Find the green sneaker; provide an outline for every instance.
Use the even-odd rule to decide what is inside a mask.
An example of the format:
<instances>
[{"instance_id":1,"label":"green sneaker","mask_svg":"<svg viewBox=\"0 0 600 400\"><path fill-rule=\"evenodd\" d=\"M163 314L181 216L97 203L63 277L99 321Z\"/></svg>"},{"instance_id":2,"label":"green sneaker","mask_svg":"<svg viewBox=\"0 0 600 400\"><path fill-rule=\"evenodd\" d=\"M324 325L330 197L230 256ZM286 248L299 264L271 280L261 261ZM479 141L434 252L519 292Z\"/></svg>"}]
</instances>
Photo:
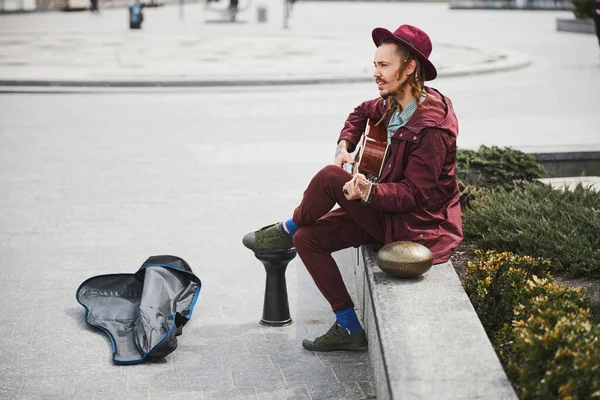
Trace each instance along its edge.
<instances>
[{"instance_id":1,"label":"green sneaker","mask_svg":"<svg viewBox=\"0 0 600 400\"><path fill-rule=\"evenodd\" d=\"M317 338L313 341L306 339L302 342L302 346L306 349L312 351L324 351L322 352L341 350L361 350L367 348L367 342L366 335L364 330L354 334L350 334L336 322L324 335Z\"/></svg>"},{"instance_id":2,"label":"green sneaker","mask_svg":"<svg viewBox=\"0 0 600 400\"><path fill-rule=\"evenodd\" d=\"M269 252L281 250L294 249L293 238L286 236L283 232L282 222L261 228L260 230L248 233L243 238L243 244L248 248L255 252Z\"/></svg>"}]
</instances>

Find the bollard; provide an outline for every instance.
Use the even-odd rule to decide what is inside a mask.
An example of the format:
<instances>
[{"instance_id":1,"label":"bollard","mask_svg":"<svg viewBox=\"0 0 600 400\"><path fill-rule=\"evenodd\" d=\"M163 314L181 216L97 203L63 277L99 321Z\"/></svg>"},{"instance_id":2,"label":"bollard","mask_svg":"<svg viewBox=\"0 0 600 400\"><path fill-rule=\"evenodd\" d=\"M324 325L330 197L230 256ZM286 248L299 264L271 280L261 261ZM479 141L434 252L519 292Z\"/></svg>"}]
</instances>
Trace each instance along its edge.
<instances>
[{"instance_id":1,"label":"bollard","mask_svg":"<svg viewBox=\"0 0 600 400\"><path fill-rule=\"evenodd\" d=\"M259 23L266 23L267 21L267 8L264 6L258 6L257 9L257 19Z\"/></svg>"},{"instance_id":2,"label":"bollard","mask_svg":"<svg viewBox=\"0 0 600 400\"><path fill-rule=\"evenodd\" d=\"M296 250L292 248L293 249L262 253L255 252L255 257L263 263L266 273L266 279L263 309L263 315L260 321L262 325L277 327L286 326L291 324L292 320L290 316L286 284L285 272L288 264L297 254Z\"/></svg>"}]
</instances>

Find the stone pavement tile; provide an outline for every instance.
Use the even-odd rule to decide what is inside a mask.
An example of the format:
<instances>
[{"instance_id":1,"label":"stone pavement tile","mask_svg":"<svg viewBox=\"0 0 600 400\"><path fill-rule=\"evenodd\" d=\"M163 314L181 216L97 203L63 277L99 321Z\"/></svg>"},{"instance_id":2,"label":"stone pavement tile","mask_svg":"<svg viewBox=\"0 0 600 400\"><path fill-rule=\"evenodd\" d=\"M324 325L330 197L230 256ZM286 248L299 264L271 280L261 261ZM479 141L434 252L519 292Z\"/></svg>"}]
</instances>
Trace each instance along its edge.
<instances>
[{"instance_id":1,"label":"stone pavement tile","mask_svg":"<svg viewBox=\"0 0 600 400\"><path fill-rule=\"evenodd\" d=\"M127 372L127 387L129 391L138 391L146 389L153 391L167 391L171 390L175 391L179 391L181 388L180 374L177 372L145 372L136 368L145 365L143 364L134 366L130 366L131 371Z\"/></svg>"},{"instance_id":2,"label":"stone pavement tile","mask_svg":"<svg viewBox=\"0 0 600 400\"><path fill-rule=\"evenodd\" d=\"M71 371L71 367L68 361L64 362L57 362L54 358L50 357L49 359L33 363L21 364L21 370L22 374L29 377L41 375L48 376L56 376L63 375Z\"/></svg>"},{"instance_id":3,"label":"stone pavement tile","mask_svg":"<svg viewBox=\"0 0 600 400\"><path fill-rule=\"evenodd\" d=\"M279 328L265 326L261 327L264 335L269 342L286 341L293 341L302 340L298 336L298 332L303 329L297 325L299 324L293 324L286 327L277 327Z\"/></svg>"},{"instance_id":4,"label":"stone pavement tile","mask_svg":"<svg viewBox=\"0 0 600 400\"><path fill-rule=\"evenodd\" d=\"M274 369L272 363L267 355L233 354L223 354L223 363L225 367L229 369L241 371L257 369Z\"/></svg>"},{"instance_id":5,"label":"stone pavement tile","mask_svg":"<svg viewBox=\"0 0 600 400\"><path fill-rule=\"evenodd\" d=\"M258 321L260 318L260 311L261 313L262 302L260 303L261 307L257 307L253 305L248 306L247 303L252 301L250 300L246 300L240 296L239 305L220 305L219 309L224 319L233 321L246 318L250 315L256 315Z\"/></svg>"},{"instance_id":6,"label":"stone pavement tile","mask_svg":"<svg viewBox=\"0 0 600 400\"><path fill-rule=\"evenodd\" d=\"M72 400L72 394L66 393L61 394L57 393L47 394L49 393L32 393L30 394L23 394L17 398L20 400Z\"/></svg>"},{"instance_id":7,"label":"stone pavement tile","mask_svg":"<svg viewBox=\"0 0 600 400\"><path fill-rule=\"evenodd\" d=\"M20 394L22 398L28 398L28 396L36 397L42 395L47 399L56 398L67 398L72 397L73 389L75 381L74 377L65 375L53 376L41 376L30 376L25 378Z\"/></svg>"},{"instance_id":8,"label":"stone pavement tile","mask_svg":"<svg viewBox=\"0 0 600 400\"><path fill-rule=\"evenodd\" d=\"M29 291L20 287L21 281L12 280L14 281L4 281L3 283L4 289L2 294L0 294L0 301L7 306L3 311L22 316L25 315L30 315L34 313L35 307L35 300L31 300L29 296Z\"/></svg>"},{"instance_id":9,"label":"stone pavement tile","mask_svg":"<svg viewBox=\"0 0 600 400\"><path fill-rule=\"evenodd\" d=\"M51 333L53 327L47 325L46 321L49 311L42 312L38 315L34 314L28 316L12 314L8 319L14 323L14 328L10 336L17 338L22 337L27 337L32 338L31 342L34 343L38 342L36 338L44 338L49 329Z\"/></svg>"},{"instance_id":10,"label":"stone pavement tile","mask_svg":"<svg viewBox=\"0 0 600 400\"><path fill-rule=\"evenodd\" d=\"M333 371L340 382L349 382L364 381L368 381L371 373L368 364L362 365L339 364L332 367Z\"/></svg>"},{"instance_id":11,"label":"stone pavement tile","mask_svg":"<svg viewBox=\"0 0 600 400\"><path fill-rule=\"evenodd\" d=\"M210 367L223 369L224 368L222 360L217 354L207 355L202 355L198 353L195 354L191 353L177 354L173 356L173 367L175 371L179 372L200 370Z\"/></svg>"},{"instance_id":12,"label":"stone pavement tile","mask_svg":"<svg viewBox=\"0 0 600 400\"><path fill-rule=\"evenodd\" d=\"M179 371L189 366L195 366L199 364L199 359L202 358L200 346L195 343L195 341L190 341L186 334L184 326L184 334L186 337L181 336L179 337L177 349L169 355L172 359L173 371Z\"/></svg>"},{"instance_id":13,"label":"stone pavement tile","mask_svg":"<svg viewBox=\"0 0 600 400\"><path fill-rule=\"evenodd\" d=\"M127 393L127 377L117 371L113 373L96 374L90 371L82 371L82 373L75 376L73 391L73 397L77 399L102 398L120 397L121 394Z\"/></svg>"},{"instance_id":14,"label":"stone pavement tile","mask_svg":"<svg viewBox=\"0 0 600 400\"><path fill-rule=\"evenodd\" d=\"M24 337L4 336L0 336L0 354L3 354L4 351L13 352L20 350L18 349L26 348L28 344L32 341L32 337ZM12 358L3 355L0 359L0 366L8 363Z\"/></svg>"},{"instance_id":15,"label":"stone pavement tile","mask_svg":"<svg viewBox=\"0 0 600 400\"><path fill-rule=\"evenodd\" d=\"M248 346L251 345L257 341L263 341L265 340L263 335L256 335L252 334L247 336L221 340L217 339L200 339L199 351L198 356L203 360L217 363L224 365L227 358L244 355L249 355ZM190 360L190 364L194 361Z\"/></svg>"},{"instance_id":16,"label":"stone pavement tile","mask_svg":"<svg viewBox=\"0 0 600 400\"><path fill-rule=\"evenodd\" d=\"M56 299L48 298L41 298L36 301L36 309L41 310L48 311L46 322L54 325L54 330L71 331L74 326L81 327L89 327L85 321L84 317L85 313L85 309L77 303L76 304L75 297L69 292L67 297L67 291L60 289L63 293L62 299L57 293L56 295ZM76 331L72 331L70 335L80 335L82 331L79 329ZM60 321L64 323L58 324L55 322ZM68 323L63 322L66 319Z\"/></svg>"},{"instance_id":17,"label":"stone pavement tile","mask_svg":"<svg viewBox=\"0 0 600 400\"><path fill-rule=\"evenodd\" d=\"M240 338L217 340L213 340L208 344L203 344L199 346L200 355L207 358L216 357L223 358L223 359L229 356L248 355L250 354L248 350L248 344L254 345L258 341L262 341L266 340L261 335L258 334L254 335L249 335L244 338Z\"/></svg>"},{"instance_id":18,"label":"stone pavement tile","mask_svg":"<svg viewBox=\"0 0 600 400\"><path fill-rule=\"evenodd\" d=\"M353 400L366 399L366 395L356 383L333 383L329 384L307 384L312 400Z\"/></svg>"},{"instance_id":19,"label":"stone pavement tile","mask_svg":"<svg viewBox=\"0 0 600 400\"><path fill-rule=\"evenodd\" d=\"M50 350L38 352L30 352L27 345L22 345L4 349L0 361L0 365L10 367L13 371L18 372L24 375L36 375L39 364L44 364L48 362L51 352ZM62 375L67 374L63 370ZM59 372L60 376L60 369L56 368Z\"/></svg>"},{"instance_id":20,"label":"stone pavement tile","mask_svg":"<svg viewBox=\"0 0 600 400\"><path fill-rule=\"evenodd\" d=\"M206 365L198 369L191 369L180 372L181 382L181 387L183 391L197 391L207 389L226 389L233 388L233 380L230 371L222 367L216 367L212 365Z\"/></svg>"},{"instance_id":21,"label":"stone pavement tile","mask_svg":"<svg viewBox=\"0 0 600 400\"><path fill-rule=\"evenodd\" d=\"M207 390L203 391L203 400L257 400L257 396L254 388L250 387L242 387L244 388L239 388L224 390Z\"/></svg>"},{"instance_id":22,"label":"stone pavement tile","mask_svg":"<svg viewBox=\"0 0 600 400\"><path fill-rule=\"evenodd\" d=\"M0 380L0 399L13 399L18 398L22 386L24 381L24 378L22 374L13 371L7 370L0 370L1 377Z\"/></svg>"},{"instance_id":23,"label":"stone pavement tile","mask_svg":"<svg viewBox=\"0 0 600 400\"><path fill-rule=\"evenodd\" d=\"M201 303L202 295L201 295L196 305L193 318L197 321L204 323L210 323L223 321L224 319L222 312L219 306L207 306L206 303Z\"/></svg>"},{"instance_id":24,"label":"stone pavement tile","mask_svg":"<svg viewBox=\"0 0 600 400\"><path fill-rule=\"evenodd\" d=\"M286 386L286 383L280 369L255 368L254 369L244 369L240 370L234 369L232 371L233 379L235 387L252 387L264 389L281 388Z\"/></svg>"},{"instance_id":25,"label":"stone pavement tile","mask_svg":"<svg viewBox=\"0 0 600 400\"><path fill-rule=\"evenodd\" d=\"M347 364L354 365L361 365L368 364L368 351L338 351L336 352L320 352L316 353L323 366L331 366Z\"/></svg>"},{"instance_id":26,"label":"stone pavement tile","mask_svg":"<svg viewBox=\"0 0 600 400\"><path fill-rule=\"evenodd\" d=\"M112 343L109 336L102 330L86 325L81 328L81 332L78 336L78 341L76 347L77 351L83 354L87 353L88 355L94 352L98 352L100 356L102 352L107 350L112 350Z\"/></svg>"},{"instance_id":27,"label":"stone pavement tile","mask_svg":"<svg viewBox=\"0 0 600 400\"><path fill-rule=\"evenodd\" d=\"M284 369L296 367L308 368L323 367L315 352L309 352L298 346L295 346L294 350L290 351L285 351L268 355L275 369L276 368Z\"/></svg>"},{"instance_id":28,"label":"stone pavement tile","mask_svg":"<svg viewBox=\"0 0 600 400\"><path fill-rule=\"evenodd\" d=\"M200 400L204 399L203 392L202 390L194 391L155 391L149 390L149 400Z\"/></svg>"},{"instance_id":29,"label":"stone pavement tile","mask_svg":"<svg viewBox=\"0 0 600 400\"><path fill-rule=\"evenodd\" d=\"M256 389L258 400L312 400L305 385L301 385L299 386L292 386L279 389L275 389L271 390L268 389L264 390Z\"/></svg>"},{"instance_id":30,"label":"stone pavement tile","mask_svg":"<svg viewBox=\"0 0 600 400\"><path fill-rule=\"evenodd\" d=\"M211 341L214 339L225 339L232 340L238 338L243 338L247 340L262 339L264 340L264 335L260 327L255 326L258 324L242 324L226 323L221 322L220 324L216 324L200 323L200 325L195 325L189 329L191 335L198 338L198 344L202 345Z\"/></svg>"},{"instance_id":31,"label":"stone pavement tile","mask_svg":"<svg viewBox=\"0 0 600 400\"><path fill-rule=\"evenodd\" d=\"M301 348L295 340L268 340L263 338L263 340L253 340L252 342L248 342L247 346L249 354L259 354L276 355L293 353L297 353Z\"/></svg>"},{"instance_id":32,"label":"stone pavement tile","mask_svg":"<svg viewBox=\"0 0 600 400\"><path fill-rule=\"evenodd\" d=\"M282 371L287 383L292 385L306 383L316 384L323 383L338 383L338 381L331 368L331 367L297 365L282 369Z\"/></svg>"},{"instance_id":33,"label":"stone pavement tile","mask_svg":"<svg viewBox=\"0 0 600 400\"><path fill-rule=\"evenodd\" d=\"M1 322L0 327L0 337L3 337L12 336L12 332L13 332L15 328L17 323L12 315L10 316L6 313L4 313L0 319Z\"/></svg>"},{"instance_id":34,"label":"stone pavement tile","mask_svg":"<svg viewBox=\"0 0 600 400\"><path fill-rule=\"evenodd\" d=\"M358 383L361 389L365 394L367 399L375 399L376 397L376 393L374 385L372 381L360 381Z\"/></svg>"},{"instance_id":35,"label":"stone pavement tile","mask_svg":"<svg viewBox=\"0 0 600 400\"><path fill-rule=\"evenodd\" d=\"M79 349L74 349L69 351L65 351L52 356L52 362L59 365L69 364L69 372L75 376L84 376L88 374L102 376L112 376L116 374L123 374L123 366L112 363L112 353L107 351L104 356L102 351L96 354L94 350L89 353Z\"/></svg>"},{"instance_id":36,"label":"stone pavement tile","mask_svg":"<svg viewBox=\"0 0 600 400\"><path fill-rule=\"evenodd\" d=\"M149 396L149 391L146 389L140 389L142 390L133 391L129 391L126 393L119 393L115 398L126 400L148 400ZM101 400L106 398L100 393L98 393L95 398L96 399Z\"/></svg>"},{"instance_id":37,"label":"stone pavement tile","mask_svg":"<svg viewBox=\"0 0 600 400\"><path fill-rule=\"evenodd\" d=\"M10 341L9 346L14 347L24 346L28 353L34 354L38 354L38 358L45 359L45 355L49 352L48 359L65 349L76 349L79 339L76 330L73 335L58 327L61 325L55 321L51 323L47 322L39 321L36 326L35 322L28 321L22 322L17 321L12 334L6 339ZM5 346L4 340L0 339L0 348Z\"/></svg>"}]
</instances>

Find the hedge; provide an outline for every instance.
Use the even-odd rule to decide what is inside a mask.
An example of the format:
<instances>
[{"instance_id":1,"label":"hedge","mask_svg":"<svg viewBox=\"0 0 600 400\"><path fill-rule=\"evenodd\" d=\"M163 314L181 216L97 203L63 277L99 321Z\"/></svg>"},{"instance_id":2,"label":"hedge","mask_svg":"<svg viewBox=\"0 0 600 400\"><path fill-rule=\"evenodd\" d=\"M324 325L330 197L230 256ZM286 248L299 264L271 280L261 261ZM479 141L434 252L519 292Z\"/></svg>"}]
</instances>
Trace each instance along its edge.
<instances>
[{"instance_id":1,"label":"hedge","mask_svg":"<svg viewBox=\"0 0 600 400\"><path fill-rule=\"evenodd\" d=\"M525 256L519 256L508 252L500 253L493 251L484 252L477 250L477 262L469 262L465 289L482 322L517 393L522 400L537 399L600 399L600 325L597 320L591 319L589 310L592 300L579 289L571 289L555 283L548 272L552 266L547 260Z\"/></svg>"},{"instance_id":2,"label":"hedge","mask_svg":"<svg viewBox=\"0 0 600 400\"><path fill-rule=\"evenodd\" d=\"M502 190L489 190L481 194L472 203L470 208L463 210L463 227L465 240L474 243L477 248L504 251L544 258L551 260L553 270L563 272L571 276L586 275L600 275L600 193L579 184L574 190L556 190L549 186L532 183L525 183L515 186L510 192Z\"/></svg>"}]
</instances>

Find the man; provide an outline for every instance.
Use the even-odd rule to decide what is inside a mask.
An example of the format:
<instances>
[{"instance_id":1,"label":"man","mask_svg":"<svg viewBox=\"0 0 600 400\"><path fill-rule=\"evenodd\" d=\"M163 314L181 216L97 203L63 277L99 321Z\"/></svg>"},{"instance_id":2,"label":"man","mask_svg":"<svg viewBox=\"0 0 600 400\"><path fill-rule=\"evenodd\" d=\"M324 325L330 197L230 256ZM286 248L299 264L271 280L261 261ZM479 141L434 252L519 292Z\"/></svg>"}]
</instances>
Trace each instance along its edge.
<instances>
[{"instance_id":1,"label":"man","mask_svg":"<svg viewBox=\"0 0 600 400\"><path fill-rule=\"evenodd\" d=\"M244 245L256 252L269 252L295 247L301 259L336 315L336 321L328 332L312 341L304 340L302 344L307 350L322 351L361 349L367 345L366 336L331 252L368 243L389 243L397 241L410 241L422 244L432 251L435 263L445 262L462 239L462 231L458 189L455 179L457 122L450 100L436 90L424 86L424 81L437 77L436 69L429 59L432 47L428 34L413 26L403 24L393 33L383 28L373 29L372 37L377 48L374 59L374 75L380 98L363 102L349 115L339 137L334 164L324 168L313 177L291 219L247 234L243 239ZM342 168L345 163L354 163L350 153L358 143L369 119L386 124L390 151L377 184L373 183L360 173L352 175ZM340 208L330 211L337 202Z\"/></svg>"}]
</instances>

